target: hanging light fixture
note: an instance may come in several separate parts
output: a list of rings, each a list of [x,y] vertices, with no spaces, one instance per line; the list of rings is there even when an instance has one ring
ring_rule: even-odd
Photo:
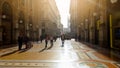
[[[111,2],[112,4],[117,2],[119,0],[111,0]]]
[[[85,19],[86,22],[88,22],[88,19]]]
[[[31,22],[30,24],[29,24],[31,28],[32,26]]]
[[[6,17],[6,15],[2,15],[2,18],[5,19]]]
[[[23,22],[23,20],[20,20],[19,23],[22,24]]]
[[[94,11],[93,16],[97,16],[97,13],[95,12]]]

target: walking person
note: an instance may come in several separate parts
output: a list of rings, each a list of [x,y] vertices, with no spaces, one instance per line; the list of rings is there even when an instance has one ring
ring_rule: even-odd
[[[64,33],[63,35],[61,35],[62,47],[64,47],[64,43],[65,39]]]
[[[24,37],[25,49],[28,49],[29,48],[28,41],[29,43],[29,39],[27,35],[24,36]]]
[[[23,37],[22,33],[19,33],[18,40],[18,50],[21,50],[23,42]]]
[[[41,34],[40,38],[41,44],[43,40],[43,36]]]
[[[57,36],[55,36],[53,37],[55,42],[56,42],[57,38]]]
[[[48,34],[47,36],[46,34],[45,41],[45,48],[44,49],[48,48],[47,47],[48,42],[49,38]]]
[[[53,46],[53,39],[54,41],[53,36],[50,36],[50,47],[48,49],[52,48]]]

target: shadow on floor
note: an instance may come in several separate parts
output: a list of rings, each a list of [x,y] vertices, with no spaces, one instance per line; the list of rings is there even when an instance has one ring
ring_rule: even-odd
[[[17,52],[22,53],[27,51],[31,49],[33,47],[28,47],[30,48],[26,48],[21,50],[15,50],[11,52],[6,53],[0,56],[0,57],[4,57],[15,53]]]
[[[12,44],[8,45],[0,45],[0,49],[4,49],[8,48],[15,47],[18,45],[16,44]]]
[[[38,52],[44,52],[42,51],[50,49],[54,46],[51,46],[47,48],[44,48]]]
[[[19,54],[20,53],[27,52],[29,50],[34,46],[27,48],[20,50]]]
[[[2,57],[10,55],[15,53],[19,50],[16,50],[11,52],[1,55],[0,57]]]
[[[45,48],[44,48],[38,52],[42,52],[47,49]]]

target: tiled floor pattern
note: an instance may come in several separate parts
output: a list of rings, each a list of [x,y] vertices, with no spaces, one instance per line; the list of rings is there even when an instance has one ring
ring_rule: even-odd
[[[35,62],[37,63],[30,62],[32,63],[28,62],[30,63],[21,62],[17,63],[18,62],[2,62],[1,61],[0,66],[4,66],[9,67],[10,66],[23,67],[32,67],[30,66],[35,67],[56,67],[60,65],[69,64],[71,66],[76,64],[73,63],[62,63],[58,62],[60,63],[56,62]]]
[[[110,57],[98,52],[94,49],[89,47],[84,44],[78,42],[67,40],[69,41],[65,41],[65,46],[63,47],[61,47],[61,43],[60,40],[57,40],[57,42],[55,42],[53,48],[49,49],[42,50],[44,47],[44,43],[40,44],[42,43],[34,43],[34,44],[33,48],[29,49],[30,50],[17,51],[17,47],[10,48],[6,49],[0,50],[0,68],[119,68],[120,66],[120,62],[116,60],[114,60]],[[50,45],[49,43],[48,45]],[[118,60],[120,60],[119,58]]]
[[[117,66],[120,67],[120,63],[116,63]]]

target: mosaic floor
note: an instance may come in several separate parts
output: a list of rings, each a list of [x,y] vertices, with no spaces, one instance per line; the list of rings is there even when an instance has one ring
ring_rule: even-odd
[[[96,49],[92,48],[87,45],[82,43],[76,42],[73,40],[66,40],[65,43],[64,47],[61,47],[61,41],[58,39],[55,43],[54,41],[54,45],[51,49],[47,49],[50,47],[50,44],[48,44],[48,48],[46,49],[44,49],[44,42],[42,43],[33,43],[33,47],[29,49],[24,49],[25,47],[23,44],[23,49],[20,51],[16,50],[19,48],[17,47],[15,47],[3,49],[0,50],[0,68],[120,68],[120,60],[119,56],[112,55],[115,53],[113,52],[111,52],[105,49]]]

